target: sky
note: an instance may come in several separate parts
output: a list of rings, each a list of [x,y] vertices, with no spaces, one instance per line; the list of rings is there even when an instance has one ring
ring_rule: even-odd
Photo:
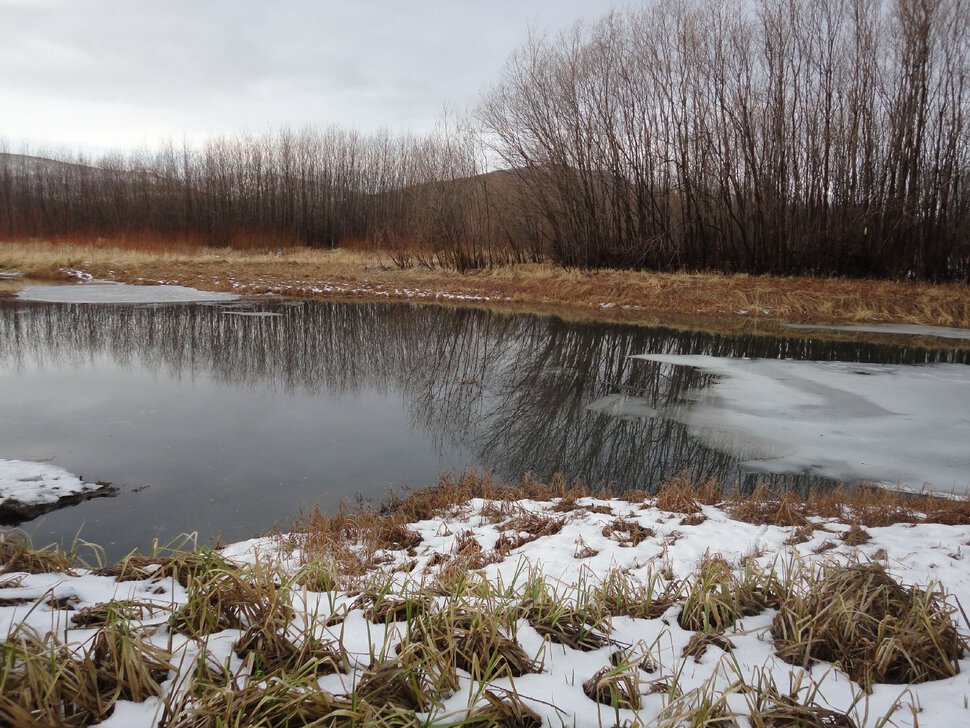
[[[216,135],[264,131],[274,127],[335,124],[362,130],[429,131],[444,109],[472,108],[487,85],[498,79],[506,57],[525,42],[530,31],[553,34],[580,20],[593,21],[623,0],[171,0],[0,0],[0,138],[18,151],[26,141],[32,153],[47,149],[100,152],[153,146],[165,140],[195,141]]]

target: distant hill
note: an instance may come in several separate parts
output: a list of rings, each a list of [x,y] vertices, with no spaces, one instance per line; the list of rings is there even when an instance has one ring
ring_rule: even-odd
[[[8,167],[47,172],[60,171],[72,169],[97,169],[94,165],[78,162],[73,162],[53,159],[45,157],[5,152],[0,152],[0,167]]]

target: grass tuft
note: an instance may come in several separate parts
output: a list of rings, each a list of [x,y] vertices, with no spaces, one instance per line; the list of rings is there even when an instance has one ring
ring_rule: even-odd
[[[455,728],[540,728],[544,725],[540,717],[531,709],[513,692],[506,691],[501,695],[491,690],[485,690],[484,697],[486,704],[477,708],[469,713],[467,717],[455,724]]]
[[[739,575],[734,568],[719,555],[703,559],[689,587],[686,599],[679,618],[680,625],[687,630],[719,633],[733,626],[739,618],[760,613],[772,603],[775,590],[774,577],[755,568],[749,562],[744,565]]]
[[[19,531],[1,531],[0,536],[0,574],[16,572],[24,572],[30,574],[36,574],[67,571],[71,565],[69,555],[54,546],[50,546],[42,548],[35,548],[27,535]]]
[[[725,652],[733,651],[734,645],[730,640],[720,634],[709,632],[698,632],[692,636],[688,643],[684,648],[682,654],[683,657],[692,657],[697,664],[701,662],[709,647],[714,646]]]
[[[959,672],[958,661],[964,653],[967,641],[958,632],[951,616],[955,610],[946,603],[945,595],[940,588],[925,590],[898,584],[878,562],[845,566],[827,565],[818,578],[805,577],[801,589],[793,589],[783,601],[771,627],[778,656],[790,663],[805,667],[815,660],[837,663],[851,678],[867,688],[876,683],[910,684],[951,677]]]
[[[620,665],[603,667],[595,673],[590,679],[583,683],[584,692],[592,701],[618,709],[626,709],[639,710],[641,706],[641,698],[638,671],[629,664],[621,663]]]
[[[557,644],[563,644],[576,650],[589,651],[598,649],[609,643],[605,633],[608,629],[608,618],[603,612],[588,608],[589,604],[581,605],[553,591],[540,576],[531,578],[526,587],[526,594],[520,605],[521,614],[540,635]]]

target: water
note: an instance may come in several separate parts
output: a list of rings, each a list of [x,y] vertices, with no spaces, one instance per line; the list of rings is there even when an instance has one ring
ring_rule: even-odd
[[[714,376],[693,368],[627,358],[634,354],[695,354],[910,364],[929,362],[968,363],[967,350],[818,341],[799,331],[786,338],[676,331],[671,329],[569,322],[553,317],[402,304],[283,303],[110,306],[0,302],[0,458],[48,460],[88,480],[107,480],[120,488],[118,497],[89,501],[21,524],[38,542],[71,541],[76,535],[104,546],[112,556],[193,530],[204,543],[219,533],[232,541],[287,524],[304,509],[363,498],[379,501],[391,488],[433,484],[441,473],[470,468],[493,471],[499,479],[516,480],[528,471],[543,479],[557,472],[589,483],[650,490],[667,477],[685,471],[693,478],[728,477],[750,488],[753,477],[738,466],[739,454],[718,449],[663,412],[680,407],[684,393],[704,387]],[[803,487],[810,477],[757,476]],[[623,407],[609,401],[620,393]]]

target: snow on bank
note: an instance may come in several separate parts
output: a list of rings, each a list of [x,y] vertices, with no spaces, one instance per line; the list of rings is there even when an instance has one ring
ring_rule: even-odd
[[[190,303],[197,302],[216,302],[237,300],[239,296],[229,293],[211,292],[175,285],[135,285],[98,281],[66,285],[27,286],[18,292],[17,297],[22,300],[40,302],[61,303],[98,304]]]
[[[962,550],[970,539],[970,526],[906,524],[870,529],[871,541],[859,546],[847,546],[840,538],[847,525],[816,518],[817,529],[806,542],[787,547],[793,528],[754,525],[732,519],[724,510],[708,506],[693,520],[652,507],[618,500],[579,499],[570,513],[552,513],[552,504],[532,501],[496,505],[478,499],[445,515],[410,525],[422,538],[412,553],[391,551],[375,554],[388,560],[379,568],[395,577],[400,588],[438,572],[442,554],[453,554],[472,539],[488,551],[515,516],[532,513],[564,519],[562,529],[512,550],[504,559],[481,569],[493,584],[521,584],[531,568],[540,569],[549,586],[565,594],[572,587],[622,569],[633,579],[645,581],[650,573],[668,572],[675,578],[687,578],[708,553],[718,553],[734,564],[748,557],[764,568],[798,558],[807,562],[877,560],[904,583],[927,585],[939,580],[962,604],[970,604],[970,565]],[[527,654],[542,663],[539,673],[493,680],[493,687],[513,689],[549,726],[572,725],[657,724],[669,696],[651,689],[674,679],[684,694],[713,680],[722,690],[740,677],[753,686],[768,675],[784,693],[800,679],[802,700],[812,680],[818,685],[817,703],[849,713],[860,727],[881,725],[882,717],[892,712],[892,726],[962,726],[970,720],[970,659],[962,659],[958,676],[914,686],[875,685],[870,696],[831,664],[821,663],[806,671],[776,658],[770,632],[773,610],[745,618],[725,634],[735,646],[729,655],[714,645],[696,660],[681,654],[693,635],[677,623],[682,601],[656,619],[613,618],[609,644],[586,653],[545,639],[526,621],[520,621],[516,638]],[[8,603],[25,600],[21,605],[0,607],[0,634],[22,621],[43,632],[55,632],[77,642],[90,639],[93,630],[72,628],[69,612],[56,607],[70,601],[75,609],[111,599],[133,599],[159,607],[142,622],[160,627],[150,638],[156,644],[174,647],[173,663],[191,671],[195,648],[187,637],[167,631],[168,612],[186,602],[187,594],[172,578],[122,582],[80,571],[75,574],[25,575],[18,584],[1,591]],[[292,595],[297,623],[308,619],[321,638],[340,639],[350,654],[352,671],[320,678],[320,686],[334,693],[351,692],[374,654],[400,642],[404,624],[370,624],[350,593],[297,591]],[[619,710],[593,702],[583,692],[582,684],[610,661],[617,648],[649,655],[655,666],[653,673],[639,672],[643,709]],[[260,539],[228,547],[223,554],[239,561],[274,559],[291,568],[293,554],[279,553],[276,540]],[[123,702],[105,725],[150,726],[159,719],[162,701],[154,699],[138,704]],[[245,674],[243,662],[230,653],[242,631],[225,629],[209,638],[209,655]],[[450,713],[459,715],[480,688],[460,671],[459,688],[434,718]],[[622,545],[610,527],[617,519],[649,529],[649,536],[636,545]],[[729,708],[742,716],[749,711],[743,691],[737,691],[729,697]],[[178,676],[171,674],[163,689],[180,690]],[[495,518],[496,509],[506,509],[508,519]]]
[[[837,362],[722,358],[698,355],[641,355],[636,358],[698,368],[719,375],[715,383],[687,395],[688,403],[682,410],[666,413],[691,427],[697,436],[711,446],[741,457],[746,469],[758,472],[785,473],[806,472],[844,480],[868,480],[917,491],[927,484],[935,492],[964,494],[970,485],[970,367],[963,365],[888,366]]]
[[[53,504],[64,498],[98,492],[104,485],[84,482],[76,476],[59,467],[39,462],[0,459],[0,510],[12,507],[29,507]]]

